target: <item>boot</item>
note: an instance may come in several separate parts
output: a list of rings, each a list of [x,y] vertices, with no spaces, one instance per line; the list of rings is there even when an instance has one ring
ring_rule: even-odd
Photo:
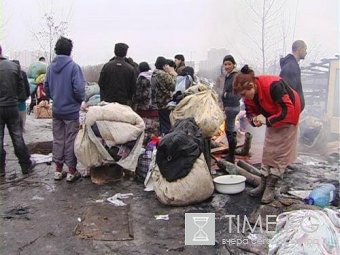
[[[232,132],[234,133],[227,132],[227,138],[229,146],[228,153],[225,157],[226,161],[230,162],[234,164],[235,162],[235,152],[237,144],[236,135],[237,137],[237,132]]]
[[[250,191],[249,195],[253,197],[257,197],[261,195],[265,189],[266,187],[266,177],[262,176],[261,177],[261,181],[259,185],[255,188]]]
[[[274,199],[275,195],[275,187],[278,180],[278,177],[271,174],[266,178],[266,185],[265,190],[262,197],[261,201],[263,204],[267,204],[271,203]]]
[[[239,148],[238,147],[235,151],[235,155],[245,156],[249,155],[249,153],[251,146],[252,138],[252,134],[248,132],[245,135],[245,141],[243,145]]]

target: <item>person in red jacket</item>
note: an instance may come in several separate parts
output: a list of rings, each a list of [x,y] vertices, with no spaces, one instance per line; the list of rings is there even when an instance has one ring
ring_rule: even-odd
[[[301,106],[299,94],[288,85],[281,77],[277,76],[264,75],[255,77],[254,72],[246,64],[236,76],[233,84],[234,92],[244,98],[247,117],[251,124],[256,127],[263,125],[267,126],[266,131],[263,152],[261,172],[262,176],[260,185],[251,191],[249,195],[258,196],[264,191],[261,202],[264,203],[271,203],[274,199],[274,195],[275,187],[279,178],[281,178],[287,166],[295,161],[297,153],[296,151],[297,143],[298,123],[301,110]]]

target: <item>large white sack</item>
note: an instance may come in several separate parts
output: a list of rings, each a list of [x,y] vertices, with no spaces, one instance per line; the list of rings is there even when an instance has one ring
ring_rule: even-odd
[[[204,137],[212,137],[219,129],[224,120],[224,113],[220,108],[218,104],[217,93],[207,87],[200,84],[189,88],[186,92],[189,91],[194,91],[195,87],[199,88],[200,92],[184,97],[175,108],[170,115],[171,124],[173,125],[176,120],[192,117],[194,118],[197,124],[201,129]]]
[[[189,174],[185,177],[172,182],[168,182],[162,175],[159,170],[157,164],[156,164],[152,174],[154,189],[158,199],[162,203],[168,205],[175,205],[177,206],[188,205],[196,203],[201,202],[207,199],[213,194],[214,190],[213,180],[212,179],[206,162],[202,153],[194,164],[192,169]]]
[[[85,123],[80,131],[79,131],[75,141],[75,153],[80,163],[87,167],[95,167],[107,164],[116,163],[125,169],[132,171],[135,171],[142,144],[144,137],[144,133],[145,125],[142,118],[128,106],[115,103],[111,103],[104,106],[96,106],[90,107],[85,117]],[[96,122],[101,136],[106,140],[110,140],[111,144],[116,145],[124,144],[130,141],[137,140],[135,145],[127,157],[118,161],[114,160],[101,143],[100,138],[96,137],[91,127]]]

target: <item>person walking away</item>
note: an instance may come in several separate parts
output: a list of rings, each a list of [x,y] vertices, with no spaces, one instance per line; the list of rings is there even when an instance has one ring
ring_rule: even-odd
[[[136,81],[136,76],[134,68],[131,64],[127,62],[125,58],[127,54],[128,49],[128,45],[124,43],[117,43],[114,50],[115,56],[109,62],[105,64],[101,71],[98,83],[100,88],[100,97],[102,101],[109,102],[116,102],[125,105],[132,106],[132,99],[135,93]]]
[[[176,66],[175,70],[177,74],[180,74],[183,70],[185,67],[185,60],[184,55],[180,54],[177,54],[175,57],[175,62]]]
[[[226,125],[225,131],[228,142],[228,154],[225,156],[226,160],[232,163],[235,163],[235,152],[237,144],[237,133],[235,130],[235,123],[236,117],[240,111],[240,101],[241,97],[233,92],[233,84],[234,78],[237,73],[236,69],[236,63],[232,55],[226,55],[223,60],[223,63],[226,74],[224,86],[222,96],[222,100],[225,112],[226,118]]]
[[[67,181],[71,182],[79,178],[80,175],[76,168],[77,160],[74,151],[74,142],[79,129],[79,113],[81,104],[85,97],[85,82],[81,68],[74,62],[70,56],[72,51],[73,45],[71,40],[61,36],[56,43],[55,48],[56,57],[53,60],[48,69],[44,85],[47,97],[53,100],[52,111],[53,118],[52,122],[53,140],[53,160],[56,165],[56,170],[54,176],[54,180],[61,180],[65,176],[62,170],[64,162],[68,166]]]
[[[137,79],[136,92],[134,98],[134,102],[136,106],[136,111],[139,116],[141,116],[144,121],[145,125],[145,134],[144,138],[143,145],[144,146],[149,142],[152,136],[160,136],[159,129],[159,119],[157,105],[153,104],[152,101],[151,80],[152,72],[148,63],[146,62],[141,62],[138,67],[139,71],[139,75]]]
[[[21,70],[21,74],[23,79],[24,86],[25,88],[22,94],[22,95],[19,96],[18,101],[18,108],[19,112],[20,126],[22,130],[22,132],[25,132],[26,114],[27,114],[26,107],[26,100],[29,98],[30,94],[30,90],[29,83],[27,77],[27,73],[22,70]],[[17,60],[13,60],[13,62],[17,64],[19,67],[21,69],[20,64],[21,63]]]
[[[156,68],[153,72],[151,79],[152,95],[152,102],[156,104],[158,108],[159,121],[160,125],[160,132],[163,136],[168,133],[171,127],[169,115],[170,115],[170,111],[167,107],[167,105],[170,101],[172,97],[172,92],[175,90],[177,73],[175,72],[174,68],[169,66],[168,62],[165,58],[160,56],[156,60],[155,66]]]
[[[264,191],[261,202],[266,204],[271,203],[274,199],[274,193],[278,179],[282,177],[288,165],[295,161],[297,154],[297,141],[298,125],[301,108],[301,104],[299,94],[286,83],[281,77],[265,75],[255,77],[255,73],[246,64],[235,77],[233,86],[235,93],[241,95],[244,99],[247,117],[249,121],[253,126],[258,127],[262,125],[266,125],[265,141],[264,142],[261,171],[262,175],[261,182],[259,186],[251,191],[250,195],[254,196],[258,196]]]
[[[305,106],[305,101],[302,87],[301,76],[301,70],[299,65],[299,61],[304,59],[307,54],[307,46],[305,42],[301,40],[296,40],[292,45],[292,53],[287,55],[286,57],[280,59],[280,64],[281,70],[280,75],[294,90],[298,92],[301,102],[301,110],[302,112]]]
[[[1,45],[0,48],[0,177],[4,177],[6,173],[5,169],[6,167],[6,152],[4,148],[4,135],[5,127],[6,125],[14,147],[14,152],[19,161],[22,173],[27,174],[31,173],[36,164],[35,160],[30,160],[30,154],[24,140],[20,124],[20,120],[18,108],[18,99],[25,96],[25,89],[23,79],[20,68],[20,66],[11,61],[10,61],[3,57]]]

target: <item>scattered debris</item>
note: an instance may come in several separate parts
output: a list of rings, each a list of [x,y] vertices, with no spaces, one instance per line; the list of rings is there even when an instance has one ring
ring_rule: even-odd
[[[147,187],[143,190],[147,192],[154,191],[153,187]]]
[[[163,220],[168,221],[169,219],[169,215],[156,215],[154,216],[156,220]]]
[[[42,201],[45,200],[44,197],[41,197],[37,195],[36,195],[34,196],[33,196],[31,200],[38,200]]]
[[[49,155],[39,154],[31,154],[31,160],[34,160],[37,164],[44,163],[48,163],[52,162],[52,153],[47,154]]]
[[[132,193],[120,194],[122,193],[118,193],[113,196],[108,198],[107,197],[107,201],[115,205],[116,206],[125,206],[126,204],[122,201],[121,200],[121,199],[125,199],[129,197],[129,196],[133,196],[133,194]]]
[[[215,194],[213,197],[211,204],[215,209],[217,209],[224,208],[226,204],[230,201],[230,196],[223,194]]]

